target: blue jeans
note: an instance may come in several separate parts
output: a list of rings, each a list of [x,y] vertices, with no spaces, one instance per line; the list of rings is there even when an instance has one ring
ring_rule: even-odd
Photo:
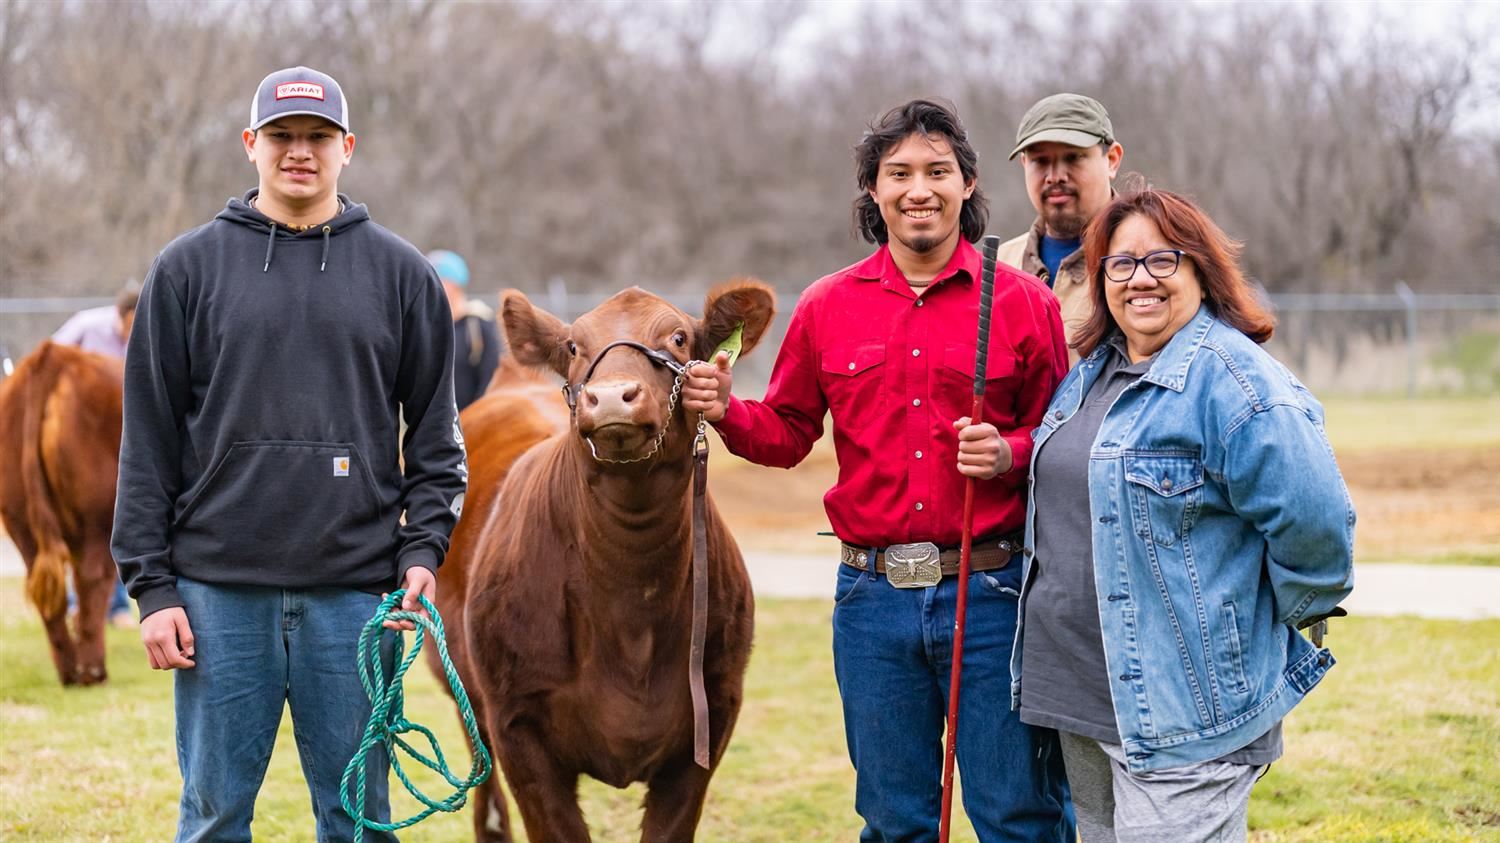
[[[254,804],[270,759],[284,707],[289,704],[300,759],[311,797],[319,842],[352,839],[353,823],[339,802],[342,771],[357,751],[372,709],[355,670],[359,634],[380,603],[379,596],[346,589],[281,590],[273,588],[215,585],[179,578],[177,584],[195,640],[195,668],[175,671],[176,740],[183,785],[177,841],[249,841]],[[382,823],[389,820],[386,754],[379,746],[367,756],[366,815]],[[383,638],[387,678],[393,669],[394,637]],[[394,835],[366,831],[365,841],[395,840]]]
[[[843,704],[847,743],[856,772],[856,809],[866,824],[859,839],[868,843],[924,843],[938,839],[944,723],[946,718],[958,577],[946,577],[935,587],[898,590],[885,579],[840,564],[833,617],[833,643],[835,670]],[[1075,840],[1066,782],[1055,732],[1024,725],[1010,708],[1010,656],[1015,633],[1021,563],[1017,556],[1004,569],[970,574],[956,755],[965,810],[981,843]]]
[[[107,614],[112,617],[120,612],[132,612],[132,605],[129,599],[128,594],[124,585],[117,576]]]

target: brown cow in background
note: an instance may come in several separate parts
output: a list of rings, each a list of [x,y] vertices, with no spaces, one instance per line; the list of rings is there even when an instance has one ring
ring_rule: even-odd
[[[0,384],[0,519],[19,550],[27,570],[26,593],[41,614],[58,674],[64,685],[100,683],[106,679],[104,633],[107,608],[117,575],[109,546],[115,500],[122,413],[122,365],[119,360],[46,341],[20,363],[12,376]],[[78,601],[77,638],[69,631],[66,615],[66,577],[70,565]]]
[[[439,575],[438,604],[486,741],[504,772],[532,843],[590,839],[577,799],[577,778],[583,773],[620,788],[638,780],[647,783],[642,841],[692,840],[713,770],[719,764],[738,715],[753,629],[753,597],[741,554],[709,498],[706,509],[709,602],[704,667],[710,726],[710,770],[694,764],[694,723],[689,688],[689,655],[692,618],[692,451],[696,419],[689,419],[674,396],[674,373],[634,348],[615,347],[599,359],[591,380],[578,391],[576,418],[570,421],[556,386],[542,399],[531,384],[499,385],[462,415],[471,471],[468,502]],[[743,350],[756,345],[774,315],[774,296],[765,284],[743,280],[710,292],[701,321],[639,288],[621,292],[569,326],[537,308],[516,290],[502,295],[502,318],[511,355],[523,365],[548,368],[577,385],[599,352],[615,340],[635,341],[680,363],[705,358],[743,322]],[[476,840],[513,842],[503,795],[493,777],[475,796]],[[547,439],[559,419],[569,427]]]

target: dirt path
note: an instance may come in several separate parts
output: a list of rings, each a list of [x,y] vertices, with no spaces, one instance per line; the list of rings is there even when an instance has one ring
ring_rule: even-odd
[[[1338,455],[1357,513],[1356,560],[1390,563],[1417,560],[1485,561],[1500,565],[1500,448],[1446,450],[1362,451]],[[816,537],[817,532],[828,530],[821,497],[836,479],[836,466],[830,445],[821,441],[805,462],[792,471],[750,465],[717,448],[711,470],[710,489],[743,546],[753,549],[817,554],[832,546],[833,539]]]
[[[1339,460],[1358,512],[1356,589],[1347,606],[1352,613],[1368,615],[1412,614],[1438,618],[1500,617],[1500,565],[1375,564],[1405,560],[1459,558],[1500,563],[1500,448],[1444,451],[1364,451],[1340,455]],[[830,597],[836,571],[837,541],[817,534],[828,529],[821,498],[837,476],[831,446],[824,440],[799,467],[791,471],[755,466],[735,458],[715,440],[710,471],[710,488],[746,554],[757,593],[769,597]],[[0,576],[19,576],[24,572],[14,546],[0,534]]]

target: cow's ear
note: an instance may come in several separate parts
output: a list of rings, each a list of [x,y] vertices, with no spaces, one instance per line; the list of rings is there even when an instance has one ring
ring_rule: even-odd
[[[501,292],[501,322],[504,329],[506,346],[517,362],[530,367],[549,369],[567,379],[570,357],[566,347],[568,328],[560,319],[533,305],[522,292],[513,289]]]
[[[695,357],[705,360],[731,335],[737,326],[743,324],[741,339],[741,354],[747,353],[761,340],[775,315],[775,297],[771,286],[753,278],[736,278],[711,290],[705,301],[704,316],[698,327]]]

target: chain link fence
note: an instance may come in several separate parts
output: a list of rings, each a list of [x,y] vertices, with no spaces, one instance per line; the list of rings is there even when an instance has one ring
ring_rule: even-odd
[[[1267,349],[1286,364],[1316,393],[1348,395],[1455,393],[1500,394],[1500,294],[1417,293],[1399,283],[1390,293],[1332,294],[1286,293],[1269,295],[1278,317],[1278,328]],[[19,359],[78,310],[112,304],[113,297],[0,298],[0,355]],[[737,382],[751,395],[763,390],[797,295],[783,292],[778,297],[778,317],[757,351],[737,366]],[[559,278],[525,291],[535,304],[569,321],[607,298],[608,292],[573,290]],[[701,314],[703,293],[677,293],[666,297],[690,315]],[[496,291],[476,291],[475,295],[494,307]]]

